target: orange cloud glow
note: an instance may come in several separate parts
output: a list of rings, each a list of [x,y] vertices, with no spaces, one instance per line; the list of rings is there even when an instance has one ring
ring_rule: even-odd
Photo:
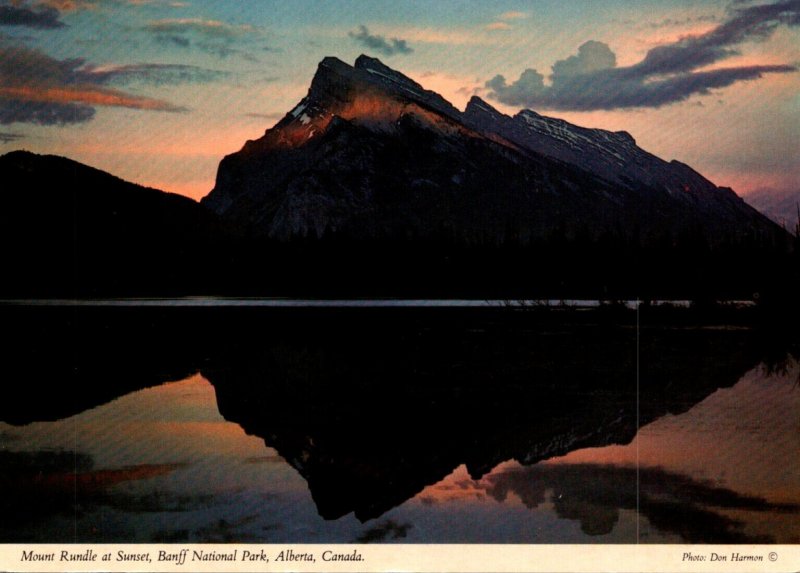
[[[38,4],[56,9],[62,12],[72,12],[80,10],[92,10],[97,8],[97,3],[90,0],[43,0]]]
[[[503,20],[522,19],[527,18],[528,14],[524,12],[516,11],[509,11],[503,13],[498,16],[498,18]]]
[[[492,22],[486,26],[486,30],[497,31],[501,31],[513,29],[508,23],[504,22]]]
[[[160,100],[130,95],[117,90],[99,88],[90,86],[78,87],[51,87],[26,85],[22,86],[0,87],[0,97],[8,99],[18,99],[28,101],[55,103],[82,103],[91,105],[124,107],[136,109],[164,111],[185,111],[185,109]]]

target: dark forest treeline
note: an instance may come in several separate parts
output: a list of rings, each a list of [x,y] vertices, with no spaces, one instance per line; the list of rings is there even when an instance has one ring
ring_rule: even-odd
[[[21,244],[6,236],[3,244],[17,245],[3,256],[6,278],[1,288],[3,297],[49,297],[166,296],[207,295],[211,296],[356,297],[666,299],[699,300],[728,299],[789,299],[800,291],[798,251],[778,246],[744,242],[711,246],[700,238],[645,246],[608,237],[599,240],[563,239],[539,240],[527,245],[489,246],[466,246],[440,241],[357,241],[333,238],[297,240],[289,243],[265,240],[246,240],[220,230],[210,233],[181,233],[169,228],[127,235],[118,228],[110,230],[94,228],[72,231],[78,237],[71,242],[52,235],[40,235]],[[146,229],[149,224],[144,216],[137,226]]]
[[[776,307],[794,301],[800,289],[800,260],[797,237],[754,236],[710,237],[699,227],[675,233],[640,232],[634,228],[612,229],[600,233],[588,222],[586,228],[555,229],[547,235],[522,242],[509,231],[502,245],[440,231],[423,238],[356,239],[329,234],[286,241],[243,237],[202,206],[186,198],[135,185],[67,159],[16,152],[0,157],[0,170],[5,175],[0,212],[0,298],[206,296],[511,298],[680,299],[707,301],[718,299],[754,299]]]

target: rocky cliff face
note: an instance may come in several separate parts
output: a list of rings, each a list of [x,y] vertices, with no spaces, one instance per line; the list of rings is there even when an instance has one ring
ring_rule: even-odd
[[[215,187],[202,203],[251,235],[287,241],[299,237],[336,237],[389,240],[434,239],[466,244],[524,244],[557,236],[613,236],[625,239],[672,236],[700,230],[711,242],[778,235],[781,231],[729,190],[717,187],[684,164],[664,161],[638,147],[630,134],[583,128],[527,110],[509,118],[476,97],[462,113],[441,97],[375,59],[361,55],[353,67],[333,57],[320,62],[307,96],[260,139],[246,142],[242,150],[222,159]]]

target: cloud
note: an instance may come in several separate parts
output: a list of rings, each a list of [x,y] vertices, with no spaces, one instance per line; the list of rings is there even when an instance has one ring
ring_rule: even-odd
[[[361,534],[356,540],[357,542],[364,543],[382,542],[388,539],[399,539],[406,538],[410,529],[413,528],[413,524],[399,524],[390,519],[385,522],[376,524]]]
[[[143,6],[157,3],[176,8],[189,6],[187,2],[159,0],[0,0],[0,26],[22,26],[37,29],[59,29],[67,25],[59,19],[62,13],[99,9],[103,3],[115,6],[121,5],[136,6]],[[178,27],[182,24],[195,25],[206,24],[213,27],[216,23],[218,30],[227,35],[236,35],[236,27],[212,21],[194,20],[167,20],[163,21],[167,26],[171,23]],[[240,26],[240,30],[250,28],[249,26]]]
[[[588,41],[579,47],[578,54],[556,62],[552,67],[553,76],[572,76],[590,73],[616,67],[616,56],[607,45],[601,42],[593,41]]]
[[[348,33],[350,37],[367,48],[387,56],[399,54],[408,54],[413,52],[413,49],[408,45],[406,40],[397,38],[392,38],[387,40],[384,36],[371,34],[366,26],[360,25],[357,32],[352,31]]]
[[[80,76],[92,82],[124,85],[132,83],[141,83],[157,85],[169,85],[189,83],[210,83],[224,78],[230,75],[229,72],[207,69],[192,65],[174,64],[153,64],[144,63],[140,64],[109,66],[85,66],[80,69]]]
[[[97,0],[41,0],[37,3],[42,6],[46,6],[57,10],[61,12],[72,12],[82,10],[92,10],[97,8]]]
[[[94,10],[100,8],[104,5],[117,7],[118,6],[133,6],[137,7],[144,6],[166,6],[174,8],[183,8],[191,5],[187,2],[166,0],[36,0],[37,5],[48,6],[55,8],[62,12],[70,12],[82,10]]]
[[[258,113],[255,112],[251,113],[246,113],[244,116],[257,119],[264,119],[273,120],[282,119],[286,114],[282,112],[266,113]]]
[[[796,513],[800,507],[792,503],[774,503],[755,496],[750,496],[681,474],[650,467],[635,468],[595,464],[548,464],[508,469],[490,474],[476,485],[497,502],[504,503],[512,492],[528,509],[536,509],[548,501],[546,492],[551,491],[552,508],[561,519],[577,521],[585,534],[592,536],[606,535],[612,532],[619,521],[620,512],[635,509],[648,519],[656,531],[676,536],[687,543],[775,543],[773,538],[745,532],[744,522],[735,517],[741,511],[757,512],[767,514],[773,512]]]
[[[124,0],[131,6],[149,6],[155,4],[159,4],[173,8],[184,8],[189,5],[185,2],[168,2],[165,0]]]
[[[0,5],[0,26],[20,26],[38,29],[55,29],[64,27],[66,25],[59,20],[60,12],[55,8],[48,6],[40,6],[34,9],[23,6],[11,5]]]
[[[93,106],[107,106],[126,107],[134,109],[169,111],[185,111],[185,109],[160,100],[131,95],[121,91],[88,85],[78,86],[59,86],[33,85],[31,86],[0,86],[0,99],[44,103],[63,103],[86,104]]]
[[[6,144],[15,142],[25,137],[23,134],[11,132],[0,132],[0,144]],[[0,436],[1,437],[5,436]]]
[[[527,13],[519,11],[508,11],[499,15],[497,19],[504,20],[524,19],[528,17]]]
[[[118,7],[121,6],[166,6],[174,8],[183,8],[191,5],[187,2],[182,1],[160,0],[34,0],[37,7],[48,7],[53,8],[61,12],[73,12],[85,10],[97,10],[104,6]],[[10,0],[14,3],[19,2],[24,0]]]
[[[494,45],[495,41],[490,35],[477,33],[474,27],[450,27],[442,28],[426,26],[396,26],[391,28],[391,32],[386,31],[386,35],[403,38],[413,38],[414,43],[418,43],[442,45]]]
[[[172,44],[179,47],[185,48],[189,48],[192,44],[191,40],[182,36],[178,35],[161,35],[156,38],[161,42],[167,44]]]
[[[95,108],[87,106],[69,103],[43,102],[7,99],[0,95],[0,125],[15,123],[29,123],[41,125],[65,125],[75,123],[82,123],[90,121],[95,116]]]
[[[257,30],[251,25],[235,25],[220,21],[197,18],[178,18],[151,21],[145,26],[145,30],[155,35],[156,41],[178,47],[188,49],[195,48],[224,59],[233,55],[239,55],[251,61],[258,61],[255,57],[234,46],[235,42],[247,35],[253,33]]]
[[[79,58],[61,60],[55,59],[36,49],[0,45],[0,124],[29,123],[44,125],[63,125],[87,122],[93,118],[97,107],[106,106],[145,110],[175,112],[186,111],[186,109],[161,100],[135,95],[102,85],[111,80],[111,76],[99,76]]]
[[[683,27],[695,24],[716,22],[720,19],[716,16],[711,14],[696,16],[679,19],[671,18],[666,18],[656,22],[651,22],[647,25],[653,29],[669,28],[678,27]]]
[[[196,49],[223,59],[236,55],[240,56],[248,61],[255,62],[259,61],[256,57],[238,48],[232,47],[230,44],[222,42],[207,42],[194,40],[183,36],[175,35],[160,35],[156,37],[156,41],[160,43],[186,49]]]
[[[215,20],[209,20],[197,18],[184,18],[180,19],[166,19],[151,21],[146,27],[147,31],[166,34],[196,34],[212,38],[218,38],[233,39],[250,32],[254,30],[253,26],[247,25],[234,25]]]
[[[506,22],[497,21],[491,23],[486,26],[486,29],[492,31],[500,31],[509,30],[513,28]]]
[[[259,59],[247,52],[238,48],[235,48],[226,43],[206,42],[196,42],[194,45],[201,50],[221,58],[237,55],[248,61],[258,63]]]
[[[547,94],[548,89],[544,83],[544,77],[534,69],[526,69],[521,75],[519,79],[511,84],[507,84],[505,78],[501,75],[497,75],[486,83],[486,87],[493,91],[488,95],[508,105],[517,106],[536,105],[529,102],[535,101]]]
[[[491,90],[488,96],[508,105],[579,111],[650,107],[658,107],[685,100],[694,95],[708,94],[711,90],[727,87],[737,82],[760,78],[769,73],[788,73],[798,71],[795,65],[752,65],[700,70],[739,54],[737,47],[746,41],[762,41],[768,39],[779,26],[800,26],[800,0],[785,0],[771,4],[733,8],[727,20],[704,34],[683,38],[675,42],[650,49],[640,62],[628,67],[616,68],[616,58],[609,46],[601,42],[589,41],[580,46],[577,54],[553,64],[549,84],[545,84],[543,75],[532,69],[525,70],[517,80],[509,84],[502,75],[497,75],[484,85]]]
[[[527,13],[518,11],[507,11],[497,16],[496,20],[485,26],[486,29],[490,31],[506,31],[514,28],[507,22],[522,19],[529,17]]]

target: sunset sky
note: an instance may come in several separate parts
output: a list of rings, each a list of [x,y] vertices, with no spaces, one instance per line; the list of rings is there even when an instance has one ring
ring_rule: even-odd
[[[800,0],[762,1],[723,0],[461,1],[257,1],[239,2],[200,0],[0,0],[0,153],[21,149],[67,156],[135,182],[199,198],[211,191],[220,158],[259,137],[305,95],[319,60],[332,55],[350,63],[362,52],[377,57],[463,108],[474,93],[508,113],[528,108],[582,125],[630,132],[642,147],[662,157],[686,162],[718,184],[730,186],[742,195],[760,188],[796,191],[800,177]]]

